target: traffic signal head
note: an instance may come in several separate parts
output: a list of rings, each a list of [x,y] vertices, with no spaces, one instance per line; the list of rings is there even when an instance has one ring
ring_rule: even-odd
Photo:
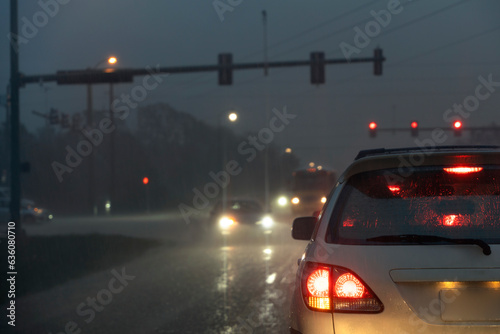
[[[146,185],[150,182],[149,181],[148,177],[144,177],[143,180],[143,184]]]
[[[311,84],[324,84],[325,82],[325,56],[324,52],[312,52],[310,55],[310,66],[311,74],[310,78],[311,80]]]
[[[219,85],[232,85],[233,80],[232,79],[232,55],[233,54],[229,53],[218,54],[218,63],[219,67],[218,74],[218,79]]]
[[[376,137],[376,135],[377,123],[373,122],[370,122],[369,125],[369,129],[370,137]]]
[[[453,123],[453,127],[454,135],[457,136],[461,136],[462,128],[462,122],[458,120]]]
[[[413,121],[410,123],[411,131],[411,136],[414,137],[418,137],[418,123],[417,121]]]
[[[374,75],[378,76],[382,75],[382,64],[384,60],[383,54],[381,48],[376,48],[374,51]]]

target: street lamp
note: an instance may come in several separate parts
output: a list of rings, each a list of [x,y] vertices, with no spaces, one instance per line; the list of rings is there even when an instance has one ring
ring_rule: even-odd
[[[94,155],[91,153],[89,157],[89,200],[89,204],[90,208],[94,214],[97,214],[97,209],[94,202],[95,188],[94,162]],[[92,88],[92,84],[88,83],[87,86],[87,125],[90,130],[93,126],[93,113]],[[92,67],[87,69],[90,71],[96,69],[104,63],[106,62],[110,65],[115,65],[117,62],[117,58],[113,56],[103,59],[98,62]]]
[[[236,112],[232,112],[228,115],[228,119],[232,122],[235,122],[237,120],[238,116]]]
[[[224,111],[218,114],[218,127],[219,131],[222,131],[222,144],[221,142],[223,152],[222,171],[225,171],[226,166],[227,162],[227,146],[225,132],[221,126],[222,115],[224,114],[230,122],[234,123],[238,119],[238,115],[235,111],[226,112]],[[229,181],[228,184],[222,186],[222,204],[223,212],[227,211],[226,210],[227,194],[227,188],[229,185]]]

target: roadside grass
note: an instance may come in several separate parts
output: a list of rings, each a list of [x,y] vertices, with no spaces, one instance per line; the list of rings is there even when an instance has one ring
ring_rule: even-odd
[[[45,290],[63,283],[69,280],[78,278],[122,264],[140,256],[151,248],[165,244],[157,240],[144,239],[115,235],[103,235],[93,234],[91,235],[47,236],[40,236],[30,237],[17,246],[16,261],[16,297]],[[4,302],[4,296],[0,301]]]

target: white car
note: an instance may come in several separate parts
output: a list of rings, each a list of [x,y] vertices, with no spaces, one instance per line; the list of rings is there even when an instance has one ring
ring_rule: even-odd
[[[455,147],[416,148],[362,151],[340,178],[318,219],[314,217],[297,218],[293,223],[292,236],[296,239],[310,241],[299,263],[290,314],[290,333],[314,334],[375,333],[385,334],[426,333],[500,333],[500,147]]]

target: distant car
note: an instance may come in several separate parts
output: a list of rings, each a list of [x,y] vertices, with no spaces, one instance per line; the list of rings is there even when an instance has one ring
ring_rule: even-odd
[[[406,333],[500,333],[500,147],[457,147],[418,148],[362,151],[340,178],[319,217],[301,217],[293,221],[292,236],[296,239],[310,241],[299,263],[290,311],[290,333],[354,334],[361,333],[399,334]]]
[[[53,214],[49,210],[36,205],[34,201],[23,199],[21,202],[21,218],[24,222],[29,223],[43,222],[47,222],[53,219]]]
[[[48,222],[53,219],[53,214],[48,210],[35,205],[33,201],[25,199],[21,199],[21,221],[28,224],[35,223]],[[10,213],[9,204],[10,200],[8,198],[4,198],[0,200],[0,218],[3,220],[10,220]]]
[[[272,219],[264,210],[260,203],[255,200],[247,199],[230,199],[226,201],[226,206],[221,200],[215,205],[210,214],[210,221],[214,224],[224,233],[228,233],[238,228],[239,225],[259,226],[266,231],[270,231],[274,223]]]

